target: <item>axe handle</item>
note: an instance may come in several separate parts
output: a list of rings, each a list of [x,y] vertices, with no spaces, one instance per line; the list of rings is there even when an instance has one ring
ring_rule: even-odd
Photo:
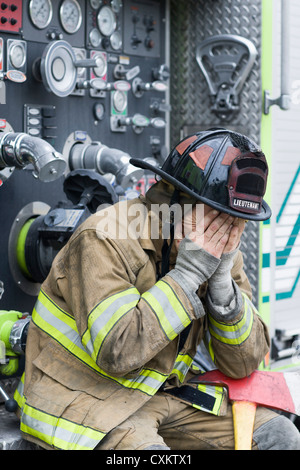
[[[235,450],[251,450],[252,446],[252,438],[253,434],[254,424],[256,409],[256,404],[251,402],[243,401],[234,401],[232,404],[233,420],[234,430],[235,446]]]

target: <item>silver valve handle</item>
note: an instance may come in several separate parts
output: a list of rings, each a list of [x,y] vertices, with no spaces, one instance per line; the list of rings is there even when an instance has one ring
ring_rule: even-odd
[[[114,69],[114,77],[119,80],[120,79],[125,79],[129,81],[133,79],[138,75],[140,74],[140,66],[138,65],[133,67],[129,69],[127,69],[121,64],[117,64]]]
[[[101,59],[97,58],[92,58],[90,59],[85,59],[75,60],[74,62],[74,66],[77,68],[96,68],[102,65],[102,63]]]
[[[122,117],[118,119],[118,122],[119,126],[127,126],[131,125],[142,128],[148,127],[150,123],[150,118],[149,120],[146,116],[139,114],[135,114],[134,116],[130,117]]]
[[[5,407],[6,411],[11,412],[15,412],[18,408],[18,406],[17,401],[9,397],[5,390],[0,386],[0,397],[1,395],[5,402]]]
[[[152,90],[160,92],[164,92],[168,89],[168,85],[164,82],[158,80],[151,82],[146,82],[148,83],[143,82],[141,78],[138,77],[133,80],[132,87],[133,94],[138,98],[139,98],[143,95],[145,91],[150,91]]]
[[[136,134],[140,134],[146,128],[150,126],[156,128],[156,129],[160,129],[165,128],[166,124],[165,120],[159,117],[154,118],[150,119],[143,115],[139,114],[136,114],[132,117],[122,117],[117,119],[117,126],[119,127],[132,125],[133,130]]]
[[[165,92],[166,91],[168,87],[164,82],[157,80],[157,81],[145,83],[141,83],[137,85],[137,90],[148,91],[153,90],[161,92]]]
[[[91,80],[87,80],[77,83],[76,88],[81,89],[88,89],[92,88],[98,91],[114,91],[118,90],[123,91],[128,91],[131,87],[131,85],[126,81],[121,80],[114,82],[106,82],[102,79],[100,78],[96,78]]]

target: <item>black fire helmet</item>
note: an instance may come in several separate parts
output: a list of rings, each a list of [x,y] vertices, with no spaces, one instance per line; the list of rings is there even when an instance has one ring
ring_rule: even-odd
[[[265,155],[259,147],[246,136],[230,130],[218,128],[196,133],[181,140],[171,152],[160,169],[140,159],[130,159],[131,163],[136,166],[153,172],[171,184],[176,188],[213,208],[240,218],[256,221],[268,220],[271,216],[271,209],[263,199],[266,190],[268,167]]]

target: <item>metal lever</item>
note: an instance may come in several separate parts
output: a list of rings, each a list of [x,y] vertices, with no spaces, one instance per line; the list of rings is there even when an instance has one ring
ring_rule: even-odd
[[[5,401],[5,409],[9,412],[14,412],[17,410],[18,406],[17,402],[13,399],[8,396],[4,389],[0,386],[0,393]]]
[[[87,80],[83,81],[76,84],[76,88],[81,89],[88,89],[92,88],[98,91],[113,91],[117,90],[122,91],[128,91],[131,87],[131,86],[127,81],[119,80],[115,82],[106,83],[103,79],[99,78],[93,78],[95,79]]]
[[[102,64],[101,60],[96,58],[92,58],[90,59],[85,59],[75,60],[74,62],[74,66],[77,68],[89,68],[94,67],[92,68],[98,67]]]
[[[144,129],[150,126],[159,129],[165,128],[166,124],[165,120],[159,117],[152,118],[150,119],[143,115],[138,113],[131,117],[127,117],[113,116],[111,120],[111,131],[124,131],[124,126],[132,126],[133,131],[137,134],[142,133]]]
[[[252,42],[242,37],[228,34],[223,35],[212,36],[202,42],[198,47],[196,53],[196,60],[207,82],[212,101],[212,111],[224,119],[228,118],[232,113],[239,110],[239,95],[251,70],[257,55],[257,50]],[[243,67],[243,62],[246,57],[246,63]],[[235,78],[235,75],[239,69],[239,72]]]
[[[160,92],[165,92],[168,88],[167,84],[161,81],[157,80],[153,82],[145,83],[143,82],[141,78],[138,77],[133,80],[132,87],[132,91],[135,97],[139,98],[143,96],[144,92],[147,91],[154,90]]]

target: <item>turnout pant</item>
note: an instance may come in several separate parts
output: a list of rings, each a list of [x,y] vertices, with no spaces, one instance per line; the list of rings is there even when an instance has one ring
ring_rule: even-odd
[[[154,449],[191,450],[234,450],[233,420],[231,407],[229,404],[226,416],[216,416],[196,409],[162,392],[158,393],[128,419],[114,429],[99,443],[96,450],[150,450]],[[299,432],[292,422],[287,418],[266,408],[257,407],[253,439],[253,449],[266,450],[300,450],[300,436]]]

